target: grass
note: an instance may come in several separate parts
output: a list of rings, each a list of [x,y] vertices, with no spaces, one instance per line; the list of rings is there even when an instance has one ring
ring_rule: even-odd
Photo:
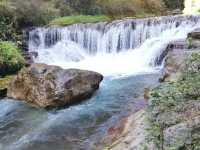
[[[111,17],[103,15],[94,16],[86,15],[79,15],[77,16],[70,16],[60,17],[53,20],[49,22],[49,25],[69,25],[79,23],[93,23],[107,21],[111,21],[115,19],[130,18],[126,16],[117,16]],[[150,14],[148,14],[144,12],[140,11],[142,12],[138,12],[137,15],[130,17],[131,18],[142,18],[156,16],[153,14],[148,13]]]
[[[69,25],[79,23],[92,23],[106,21],[112,20],[108,17],[103,15],[95,16],[91,16],[79,15],[77,16],[69,16],[57,18],[49,22],[51,23],[48,24],[53,25]]]

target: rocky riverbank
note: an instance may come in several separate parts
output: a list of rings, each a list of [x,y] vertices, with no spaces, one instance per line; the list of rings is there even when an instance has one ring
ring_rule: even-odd
[[[162,76],[160,78],[160,86],[150,91],[150,95],[149,104],[144,108],[126,118],[125,124],[120,136],[113,143],[108,150],[139,150],[143,149],[154,150],[162,150],[167,149],[180,150],[178,149],[199,150],[199,144],[200,120],[199,101],[200,97],[199,92],[199,82],[200,46],[199,47],[200,40],[199,36],[200,30],[198,29],[188,34],[187,41],[175,41],[168,45],[165,60],[165,65]]]

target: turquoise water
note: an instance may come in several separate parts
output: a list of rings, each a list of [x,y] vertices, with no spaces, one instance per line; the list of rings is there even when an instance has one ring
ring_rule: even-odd
[[[147,74],[145,75],[140,75],[114,79],[110,78],[105,78],[99,89],[92,98],[79,104],[62,109],[49,111],[41,109],[33,108],[23,103],[11,100],[6,98],[0,101],[0,149],[5,150],[77,150],[88,150],[92,149],[94,143],[98,142],[104,135],[108,129],[120,120],[124,116],[131,112],[136,110],[143,105],[141,98],[143,94],[144,88],[156,86],[159,74]]]

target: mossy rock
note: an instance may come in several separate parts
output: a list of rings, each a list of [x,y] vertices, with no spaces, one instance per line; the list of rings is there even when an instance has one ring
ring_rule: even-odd
[[[7,88],[9,84],[14,77],[15,76],[7,76],[3,78],[0,78],[0,97],[5,97],[7,94]]]

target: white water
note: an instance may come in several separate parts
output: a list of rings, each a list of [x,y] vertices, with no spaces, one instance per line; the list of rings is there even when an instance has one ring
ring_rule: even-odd
[[[108,24],[104,23],[90,24],[79,24],[66,27],[57,27],[39,28],[34,30],[30,33],[29,48],[30,51],[37,51],[39,55],[35,62],[39,62],[60,66],[64,68],[74,68],[97,71],[103,74],[104,76],[129,75],[141,73],[148,73],[156,71],[160,67],[154,65],[157,59],[166,47],[169,42],[174,40],[185,39],[188,33],[196,28],[200,27],[200,16],[177,16],[173,17],[169,16],[170,17],[161,17],[146,19],[139,19],[135,20],[133,19],[119,20]]]

